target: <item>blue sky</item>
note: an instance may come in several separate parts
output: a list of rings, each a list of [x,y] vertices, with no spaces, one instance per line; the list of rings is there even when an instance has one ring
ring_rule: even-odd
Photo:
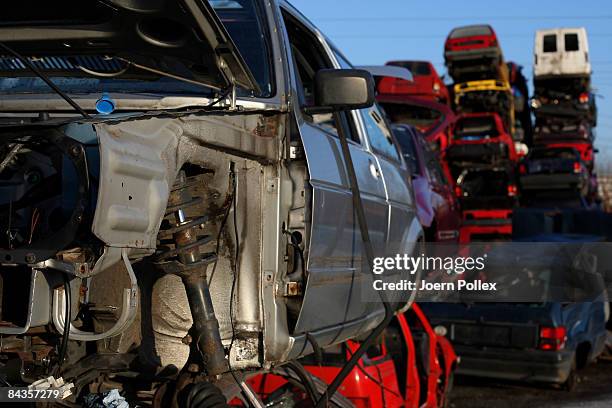
[[[446,35],[454,27],[467,24],[490,23],[496,31],[506,59],[516,62],[524,67],[523,71],[531,83],[533,54],[533,39],[536,29],[583,26],[587,28],[593,72],[593,86],[600,96],[597,101],[599,110],[596,145],[600,150],[600,164],[606,159],[612,162],[612,0],[587,0],[579,1],[557,0],[524,0],[504,1],[478,0],[431,1],[387,0],[370,1],[362,0],[289,0],[333,40],[355,65],[380,64],[392,59],[420,59],[433,61],[440,75],[445,73],[443,62],[443,47]]]

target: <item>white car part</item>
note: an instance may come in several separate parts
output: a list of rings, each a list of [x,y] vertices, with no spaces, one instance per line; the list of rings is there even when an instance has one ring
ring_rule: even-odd
[[[138,300],[138,290],[136,278],[127,254],[127,249],[110,248],[105,254],[112,254],[112,256],[119,256],[119,260],[123,261],[130,280],[130,287],[124,289],[121,314],[117,321],[110,329],[105,332],[99,333],[81,331],[70,324],[69,333],[69,340],[92,341],[96,341],[117,335],[126,329],[132,322],[136,316]],[[65,294],[63,288],[56,288],[53,293],[53,299],[52,320],[55,327],[58,332],[63,333],[65,321]]]

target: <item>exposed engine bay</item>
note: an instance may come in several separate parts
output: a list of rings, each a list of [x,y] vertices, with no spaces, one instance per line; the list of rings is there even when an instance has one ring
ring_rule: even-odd
[[[235,370],[255,370],[269,367],[289,353],[289,333],[299,313],[302,290],[306,279],[304,260],[309,228],[306,162],[297,160],[285,167],[281,154],[289,146],[278,146],[286,130],[279,114],[233,114],[215,113],[76,122],[57,126],[6,126],[0,135],[0,283],[1,287],[0,334],[0,372],[5,383],[23,386],[50,375],[73,382],[73,403],[79,395],[117,388],[145,404],[175,402],[179,391],[192,383],[220,378]],[[285,343],[274,340],[275,347],[265,347],[263,333],[265,319],[274,319],[276,327],[285,327]],[[263,315],[264,301],[275,313]],[[286,260],[279,270],[278,259]]]

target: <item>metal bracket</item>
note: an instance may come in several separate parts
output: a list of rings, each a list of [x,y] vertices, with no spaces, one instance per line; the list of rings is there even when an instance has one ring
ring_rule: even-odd
[[[73,340],[88,341],[96,341],[117,335],[126,329],[132,322],[136,316],[138,295],[137,281],[127,254],[128,248],[109,248],[104,254],[112,254],[111,258],[118,255],[118,260],[123,260],[125,266],[130,280],[130,288],[124,288],[121,314],[115,325],[105,332],[101,333],[86,332],[78,329],[71,325],[69,329],[69,339]],[[53,323],[57,331],[62,333],[64,329],[65,319],[65,294],[62,288],[56,288],[53,293],[53,302],[52,317]]]

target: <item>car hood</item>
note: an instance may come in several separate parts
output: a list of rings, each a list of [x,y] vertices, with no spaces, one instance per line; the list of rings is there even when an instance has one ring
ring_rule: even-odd
[[[225,89],[232,85],[236,85],[247,90],[258,91],[257,83],[229,35],[213,9],[206,0],[100,0],[96,1],[62,0],[51,2],[39,2],[35,0],[21,0],[4,9],[0,21],[0,42],[33,61],[39,69],[58,76],[86,75],[87,71],[108,75],[121,71],[121,78],[150,76],[157,71],[170,74],[206,85],[214,89]],[[0,50],[0,75],[10,76],[33,75],[17,61]]]

